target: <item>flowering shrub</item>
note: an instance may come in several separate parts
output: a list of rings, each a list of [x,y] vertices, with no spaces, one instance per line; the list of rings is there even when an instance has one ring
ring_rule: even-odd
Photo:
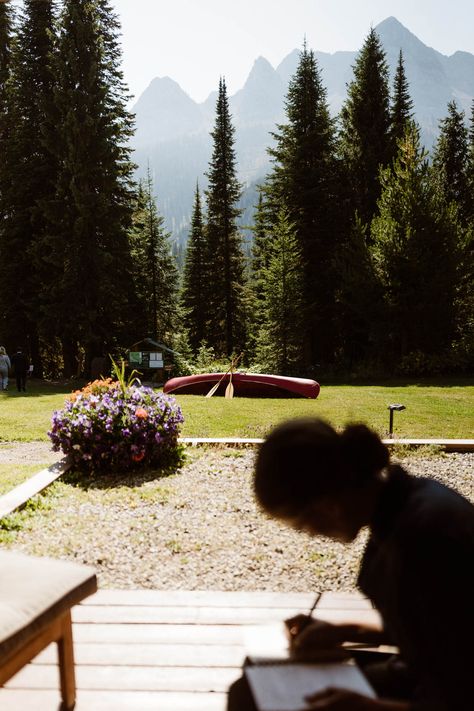
[[[72,458],[73,467],[91,470],[103,470],[130,469],[138,466],[166,464],[179,456],[180,448],[177,441],[180,425],[183,421],[182,413],[174,398],[155,391],[151,388],[131,383],[126,383],[109,379],[97,380],[69,396],[63,409],[53,413],[51,429],[48,433],[55,451],[61,450]]]

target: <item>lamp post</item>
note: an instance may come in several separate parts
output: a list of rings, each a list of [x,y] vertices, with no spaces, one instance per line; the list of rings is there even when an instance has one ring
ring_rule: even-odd
[[[389,437],[392,438],[393,436],[393,415],[394,411],[402,411],[406,409],[406,407],[402,404],[390,404],[388,407],[390,413],[389,422]]]

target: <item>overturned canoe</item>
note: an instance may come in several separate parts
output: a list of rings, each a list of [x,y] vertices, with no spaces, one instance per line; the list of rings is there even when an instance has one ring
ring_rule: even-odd
[[[251,397],[280,398],[302,397],[316,399],[321,388],[316,381],[309,379],[265,374],[241,373],[237,372],[232,374],[232,381],[234,388],[235,396]],[[230,381],[230,374],[218,373],[207,373],[173,378],[167,381],[163,388],[163,393],[206,395],[212,387],[221,381],[214,395],[224,395],[226,388]]]

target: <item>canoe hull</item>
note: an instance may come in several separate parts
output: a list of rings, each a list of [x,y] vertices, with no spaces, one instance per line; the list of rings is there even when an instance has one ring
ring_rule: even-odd
[[[232,381],[236,397],[284,398],[301,397],[315,399],[319,395],[320,387],[316,381],[309,379],[263,374],[232,373]],[[210,373],[173,378],[167,381],[163,389],[163,393],[206,395],[212,387],[222,379],[215,395],[220,396],[224,395],[226,387],[230,381],[230,375],[221,373]]]

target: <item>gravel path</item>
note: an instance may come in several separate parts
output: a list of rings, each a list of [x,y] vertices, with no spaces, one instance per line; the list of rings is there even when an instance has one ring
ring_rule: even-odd
[[[50,442],[0,442],[0,463],[10,463],[19,462],[25,464],[46,463],[51,464],[63,458],[62,452],[56,452],[52,451]]]
[[[16,514],[22,530],[3,532],[3,545],[35,554],[74,559],[97,567],[101,587],[129,588],[303,591],[314,589],[352,590],[365,537],[363,533],[350,547],[321,538],[312,539],[268,519],[259,512],[254,502],[251,485],[254,451],[230,449],[189,449],[187,463],[179,473],[171,477],[159,479],[135,478],[118,482],[105,481],[88,489],[61,482],[54,484],[35,510]],[[431,457],[414,456],[402,461],[413,474],[435,476],[474,501],[474,454],[439,454]]]

